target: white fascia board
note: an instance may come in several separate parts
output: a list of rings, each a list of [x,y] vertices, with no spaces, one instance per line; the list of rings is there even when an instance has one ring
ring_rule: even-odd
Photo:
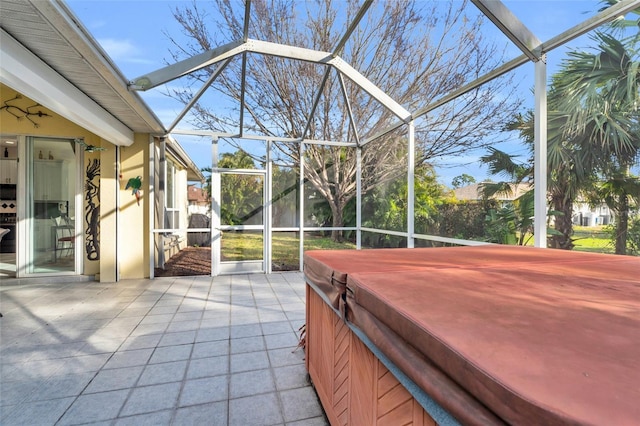
[[[189,169],[192,173],[192,174],[196,176],[198,181],[204,182],[206,179],[198,167],[184,150],[183,148],[177,140],[171,136],[168,136],[166,140],[168,143],[165,145],[169,148],[168,150],[181,162],[182,162],[186,169]]]
[[[247,51],[263,54],[330,65],[334,67],[343,74],[381,103],[403,121],[407,122],[411,120],[411,113],[404,108],[390,97],[388,95],[338,56],[334,57],[331,53],[268,42],[260,41],[251,39],[247,41]]]
[[[110,142],[116,145],[128,146],[133,143],[134,132],[64,78],[6,32],[0,28],[0,81],[4,84],[39,103],[54,112]]]
[[[245,44],[241,39],[194,56],[162,68],[145,75],[136,78],[130,81],[130,90],[141,90],[145,91],[194,72],[203,68],[244,52],[246,48]]]

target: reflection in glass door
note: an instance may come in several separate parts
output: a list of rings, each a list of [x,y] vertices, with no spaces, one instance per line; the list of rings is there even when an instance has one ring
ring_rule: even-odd
[[[29,138],[26,151],[27,157],[27,172],[25,201],[26,225],[25,258],[24,269],[27,274],[42,274],[73,273],[77,272],[77,230],[76,223],[81,219],[76,217],[76,180],[77,172],[76,148],[74,140],[41,138]]]
[[[224,274],[233,273],[264,272],[265,239],[264,234],[264,201],[265,177],[264,172],[221,172],[220,179],[220,228],[221,232],[220,255],[220,273]]]

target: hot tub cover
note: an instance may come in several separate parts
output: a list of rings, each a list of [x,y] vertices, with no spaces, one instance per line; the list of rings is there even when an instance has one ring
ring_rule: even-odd
[[[636,424],[640,418],[640,284],[640,260],[635,258],[516,247],[480,248],[488,256],[482,264],[470,265],[483,257],[477,250],[463,250],[459,259],[452,257],[450,266],[430,264],[421,269],[392,272],[365,272],[347,273],[348,309],[356,325],[363,328],[364,334],[375,334],[371,320],[358,324],[358,309],[376,319],[504,420],[516,424]],[[404,365],[404,372],[418,383],[421,372]],[[446,250],[434,249],[433,258],[439,257]]]
[[[610,274],[607,269],[602,267],[602,260],[597,254],[568,252],[564,250],[554,250],[550,256],[549,250],[530,247],[521,247],[494,245],[480,246],[402,249],[342,250],[310,250],[304,253],[304,272],[307,280],[326,295],[334,308],[338,309],[340,299],[345,293],[348,274],[363,272],[389,272],[433,268],[481,268],[510,267],[515,264],[530,266],[543,264],[554,268],[555,273],[562,274],[572,273],[571,269],[567,271],[563,265],[567,260],[573,264],[579,262],[592,273],[606,277]],[[608,256],[608,263],[624,262],[627,258],[620,256]]]

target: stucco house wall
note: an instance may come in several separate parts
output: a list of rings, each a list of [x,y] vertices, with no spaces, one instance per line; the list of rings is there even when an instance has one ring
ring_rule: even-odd
[[[41,105],[38,110],[46,114],[37,118],[37,127],[28,120],[18,120],[6,110],[0,110],[1,132],[19,137],[23,144],[29,136],[71,140],[82,139],[85,144],[101,148],[92,152],[85,152],[81,145],[77,146],[77,155],[82,155],[82,180],[76,184],[81,194],[82,203],[81,212],[86,212],[88,204],[85,189],[85,170],[95,160],[100,161],[100,176],[96,182],[99,188],[100,228],[99,240],[100,259],[93,259],[85,254],[84,237],[88,227],[83,213],[77,217],[82,223],[80,243],[76,248],[82,258],[82,268],[79,274],[97,277],[100,281],[111,282],[121,279],[149,277],[150,252],[148,248],[152,227],[149,213],[154,203],[148,198],[154,195],[150,190],[148,177],[150,173],[149,157],[150,143],[159,144],[159,139],[149,134],[135,133],[132,146],[118,147]],[[185,160],[168,155],[169,160],[175,164],[176,205],[179,210],[178,228],[183,230],[188,227],[188,179],[198,172],[184,165]],[[15,98],[18,94],[26,105],[33,105],[37,103],[4,84],[0,84],[0,101]],[[125,189],[128,179],[141,176],[143,184],[142,196],[138,202],[130,189]],[[186,245],[186,231],[178,232],[182,244],[174,247],[167,253],[166,260]],[[19,246],[25,243],[25,235],[19,235]],[[24,185],[23,178],[20,184]]]
[[[43,115],[34,117],[37,125],[26,119],[18,120],[5,108],[0,111],[0,133],[17,139],[23,153],[34,136],[66,140],[65,154],[82,158],[82,164],[75,162],[76,179],[67,178],[78,186],[68,191],[77,207],[74,220],[76,225],[75,251],[82,256],[82,261],[57,274],[84,274],[108,282],[129,278],[141,278],[151,276],[154,220],[156,188],[150,173],[156,174],[153,147],[161,143],[167,132],[162,123],[137,94],[129,90],[128,81],[92,36],[86,30],[66,5],[36,0],[4,0],[1,7],[6,13],[0,14],[0,106],[17,96],[25,105],[36,105]],[[100,163],[100,175],[92,184],[99,186],[99,256],[87,257],[84,235],[89,226],[83,221],[89,204],[87,200],[85,176],[89,165],[95,166],[98,159]],[[176,141],[170,141],[179,170],[176,174],[177,204],[181,212],[179,228],[187,228],[187,179],[202,179],[201,174]],[[25,158],[21,158],[19,189],[22,205],[26,205],[25,182],[29,173],[25,166]],[[139,202],[126,187],[128,180],[139,176],[142,181],[141,196]],[[23,227],[17,244],[26,247],[24,239],[30,238]],[[16,277],[22,277],[21,261],[17,261]],[[46,277],[46,272],[37,271],[37,275]],[[85,150],[88,145],[97,148]]]

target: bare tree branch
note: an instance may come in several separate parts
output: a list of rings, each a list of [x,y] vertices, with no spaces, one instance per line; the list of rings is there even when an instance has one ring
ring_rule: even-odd
[[[372,6],[340,53],[343,59],[409,111],[430,103],[490,70],[501,62],[502,54],[496,46],[483,38],[480,29],[482,18],[480,14],[470,16],[467,2],[422,2],[414,0],[380,1]],[[253,54],[249,54],[245,86],[245,129],[271,136],[299,137],[304,129],[326,67],[318,64]],[[429,117],[416,125],[417,162],[426,164],[448,156],[461,155],[495,142],[495,136],[520,104],[507,77],[492,81],[430,113]],[[290,0],[254,0],[251,6],[250,38],[332,52],[360,5],[358,0],[312,0],[301,3]],[[303,159],[296,144],[277,143],[278,156],[291,165],[305,160],[305,176],[327,200],[334,214],[334,226],[341,226],[342,210],[348,201],[355,196],[355,149],[307,145]],[[185,45],[173,38],[172,60],[176,61],[242,37],[244,14],[243,3],[229,0],[215,0],[207,3],[195,2],[175,9],[174,16],[190,41]],[[241,90],[240,61],[233,59],[210,90],[228,101],[226,108],[201,100],[193,117],[193,125],[200,128],[222,131],[237,131]],[[363,152],[363,190],[405,173],[407,157],[407,129],[403,127],[378,141],[371,142]],[[315,115],[311,118],[308,135],[314,139],[348,141],[353,137],[347,104],[343,98],[338,78],[330,77],[322,91]],[[397,117],[352,81],[345,77],[344,82],[360,137],[365,138],[383,130]],[[214,69],[210,66],[190,75],[190,85],[204,81]],[[192,92],[188,89],[173,91],[172,96],[187,103]]]

